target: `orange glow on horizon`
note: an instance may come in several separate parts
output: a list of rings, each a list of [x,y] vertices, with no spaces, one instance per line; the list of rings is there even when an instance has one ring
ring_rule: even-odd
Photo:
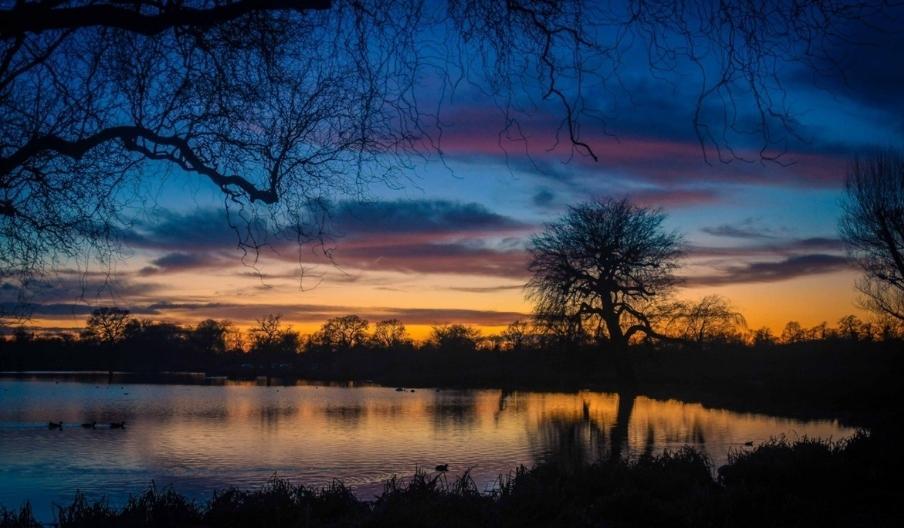
[[[680,292],[682,298],[697,299],[710,294],[725,296],[744,315],[751,330],[767,326],[778,336],[788,321],[797,321],[807,328],[825,321],[831,326],[844,315],[854,314],[866,320],[871,317],[856,305],[857,295],[852,286],[857,274],[853,272],[839,272],[826,276],[803,278],[788,281],[687,289]],[[485,336],[499,334],[510,321],[529,318],[531,308],[520,291],[488,294],[472,294],[468,296],[457,292],[449,295],[434,294],[424,298],[424,305],[418,306],[410,294],[390,295],[383,292],[383,307],[399,300],[393,309],[370,306],[354,306],[349,298],[354,292],[342,292],[338,297],[349,302],[339,305],[323,304],[318,307],[334,316],[358,313],[369,320],[372,325],[382,319],[397,318],[404,322],[412,338],[418,341],[427,339],[436,325],[454,323],[472,325]],[[244,333],[256,324],[256,319],[271,313],[284,313],[283,323],[304,335],[315,333],[328,317],[300,319],[292,316],[295,307],[287,301],[300,299],[296,290],[295,295],[277,294],[272,296],[280,302],[262,304],[257,311],[253,302],[241,307],[244,317],[235,317],[228,313],[219,313],[215,305],[208,311],[189,312],[163,309],[153,316],[135,315],[139,317],[185,325],[191,325],[208,318],[229,320]],[[53,317],[41,316],[27,321],[27,326],[37,329],[58,329],[76,331],[84,326],[87,316],[73,314]],[[428,322],[409,323],[389,310],[403,311],[410,309],[435,309],[438,317]],[[455,306],[471,306],[475,315],[469,318],[455,317],[445,321],[439,318],[445,309],[454,313]],[[494,323],[481,318],[482,314],[489,315],[494,313],[512,314],[509,318],[494,316]],[[319,300],[320,295],[311,295],[311,301]]]
[[[268,269],[273,278],[243,275],[247,267],[227,268],[208,274],[193,272],[173,273],[165,278],[149,277],[141,280],[154,288],[155,295],[93,300],[91,306],[136,306],[136,317],[192,326],[205,319],[229,320],[243,333],[254,326],[257,320],[269,314],[282,314],[284,323],[305,336],[314,332],[330,317],[357,314],[373,323],[385,319],[400,319],[414,340],[423,341],[429,337],[434,326],[444,324],[465,324],[475,327],[485,336],[497,334],[513,321],[530,319],[531,307],[522,288],[524,277],[505,278],[437,273],[433,274],[356,270],[340,272],[335,268],[315,269],[323,279],[316,287],[300,287],[297,280],[284,278],[294,267]],[[808,328],[826,322],[833,326],[843,315],[854,314],[869,320],[870,315],[857,307],[857,293],[854,287],[858,272],[851,270],[779,281],[685,288],[677,292],[679,298],[696,299],[713,294],[725,297],[745,316],[750,330],[766,327],[779,336],[786,323],[793,320]],[[71,314],[37,315],[26,323],[31,328],[76,331],[84,326],[87,316],[74,310]],[[153,306],[145,313],[141,313],[141,306]],[[162,304],[160,299],[173,299]]]

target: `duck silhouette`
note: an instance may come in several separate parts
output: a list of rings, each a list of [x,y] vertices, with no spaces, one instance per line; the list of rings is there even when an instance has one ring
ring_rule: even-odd
[[[748,442],[744,442],[744,446],[751,447],[755,444],[754,443],[753,441],[746,441]]]
[[[89,422],[85,423],[82,423],[81,426],[82,428],[91,429],[95,429],[96,427],[96,422]]]
[[[435,471],[440,472],[447,472],[449,469],[449,464],[440,464],[442,465],[438,465],[435,467]]]
[[[57,430],[62,430],[63,425],[63,421],[54,422],[50,421],[52,422],[48,422],[48,429],[52,430],[56,429]]]

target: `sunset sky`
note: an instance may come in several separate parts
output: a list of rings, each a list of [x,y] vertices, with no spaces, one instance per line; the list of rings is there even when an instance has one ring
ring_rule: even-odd
[[[92,308],[103,305],[125,306],[141,317],[189,323],[207,318],[229,319],[244,327],[267,313],[279,313],[298,330],[309,333],[327,317],[355,313],[370,320],[399,318],[420,338],[436,323],[468,323],[490,332],[531,312],[522,287],[527,278],[525,248],[531,234],[562,214],[569,204],[607,196],[628,196],[641,205],[662,207],[668,215],[667,227],[683,233],[688,251],[680,274],[687,279],[678,295],[692,299],[713,293],[727,297],[744,313],[751,328],[769,326],[778,332],[789,319],[810,326],[858,312],[854,282],[859,273],[847,262],[837,231],[846,165],[856,152],[901,144],[904,128],[902,36],[889,34],[876,37],[877,47],[838,49],[847,79],[828,74],[817,81],[805,69],[784,71],[782,95],[796,120],[797,138],[779,131],[769,153],[785,150],[780,163],[759,161],[762,138],[739,134],[728,141],[742,160],[722,161],[712,144],[701,145],[692,125],[697,85],[679,69],[665,80],[651,76],[643,61],[624,63],[619,86],[590,85],[584,96],[599,100],[606,119],[584,119],[581,134],[600,159],[596,162],[554,142],[559,109],[543,104],[520,124],[529,142],[503,130],[506,116],[477,92],[462,88],[445,107],[440,159],[418,160],[401,181],[335,194],[330,209],[328,248],[334,249],[332,264],[315,245],[281,240],[262,250],[256,262],[236,248],[236,235],[227,225],[221,192],[204,178],[163,168],[148,167],[145,182],[152,182],[126,212],[132,225],[122,233],[124,253],[113,262],[109,280],[103,268],[75,266],[51,279],[36,297],[31,325],[53,328],[81,326]],[[755,116],[742,100],[735,108],[739,131]],[[717,115],[717,108],[704,108],[704,114]]]

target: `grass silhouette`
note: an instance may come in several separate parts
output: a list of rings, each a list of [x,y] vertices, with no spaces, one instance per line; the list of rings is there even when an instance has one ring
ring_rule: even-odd
[[[257,490],[226,489],[202,504],[170,490],[151,487],[118,509],[102,501],[90,502],[79,493],[70,505],[58,508],[57,522],[60,527],[336,527],[419,526],[440,527],[641,526],[686,527],[822,526],[894,526],[902,519],[904,492],[899,481],[902,455],[892,434],[882,431],[872,434],[863,432],[838,442],[807,439],[770,441],[751,449],[733,452],[727,464],[715,471],[706,456],[690,447],[629,459],[609,459],[584,465],[544,464],[530,469],[522,467],[501,478],[493,491],[480,491],[467,472],[457,477],[420,471],[411,477],[388,479],[381,494],[372,501],[358,500],[349,488],[338,482],[318,490],[274,478]],[[18,511],[0,510],[0,528],[38,526],[27,503]]]

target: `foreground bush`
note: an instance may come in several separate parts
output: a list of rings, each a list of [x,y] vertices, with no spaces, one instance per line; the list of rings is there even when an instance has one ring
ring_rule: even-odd
[[[796,442],[774,441],[732,455],[728,464],[714,472],[706,456],[690,448],[629,460],[608,460],[589,465],[545,464],[530,470],[523,468],[500,480],[496,492],[481,493],[467,473],[456,479],[421,472],[408,479],[393,478],[385,484],[383,493],[373,502],[360,501],[340,482],[318,491],[275,478],[260,489],[249,491],[233,489],[215,493],[211,501],[200,505],[168,489],[161,492],[153,487],[117,509],[102,501],[91,503],[78,494],[71,505],[58,509],[58,522],[61,527],[162,527],[166,526],[229,527],[510,527],[601,527],[655,526],[670,527],[837,526],[899,526],[904,516],[904,493],[900,482],[901,456],[894,438],[879,439],[862,433],[844,442],[829,442],[804,439]],[[0,527],[38,527],[27,504],[18,513],[0,509]]]

